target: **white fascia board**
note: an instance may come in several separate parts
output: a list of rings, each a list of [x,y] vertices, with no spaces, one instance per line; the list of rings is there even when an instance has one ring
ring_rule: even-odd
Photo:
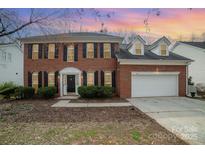
[[[152,60],[136,59],[118,59],[118,60],[121,66],[122,65],[189,65],[190,63],[190,61],[184,60]]]
[[[181,73],[179,72],[132,72],[132,75],[178,75]]]

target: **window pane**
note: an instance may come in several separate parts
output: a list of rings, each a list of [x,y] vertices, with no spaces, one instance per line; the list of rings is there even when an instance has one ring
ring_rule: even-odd
[[[92,43],[87,43],[87,58],[94,58],[94,44]]]
[[[109,43],[104,43],[104,58],[111,58],[111,44]]]
[[[167,46],[165,45],[161,45],[161,54],[162,56],[166,56],[166,54]]]
[[[87,84],[88,86],[93,85],[94,85],[94,72],[88,72],[87,75]]]
[[[68,56],[67,54],[68,57],[67,58],[68,60],[66,61],[70,62],[74,62],[74,45],[72,44],[67,46]]]
[[[113,85],[112,84],[112,73],[110,72],[105,72],[105,73],[104,77],[105,75],[104,85],[109,86]]]
[[[32,86],[35,90],[35,92],[37,92],[38,86],[38,72],[33,72],[32,75]]]
[[[48,59],[54,59],[55,49],[55,44],[49,44],[48,49]]]
[[[54,86],[55,82],[53,81],[55,81],[55,77],[54,72],[50,72],[48,75],[48,85],[50,86]]]
[[[136,55],[141,55],[141,44],[140,43],[136,43]]]
[[[33,44],[32,53],[32,59],[38,59],[38,48],[39,48],[38,44]]]

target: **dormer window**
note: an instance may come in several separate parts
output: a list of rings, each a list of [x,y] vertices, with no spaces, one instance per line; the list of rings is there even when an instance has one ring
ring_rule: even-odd
[[[142,47],[140,43],[136,43],[136,55],[142,55]]]
[[[165,44],[161,44],[160,48],[161,56],[166,56],[167,54],[167,46]]]

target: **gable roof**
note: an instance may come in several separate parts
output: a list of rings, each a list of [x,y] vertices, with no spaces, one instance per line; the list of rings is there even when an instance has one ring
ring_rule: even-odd
[[[171,43],[169,40],[170,39],[168,39],[164,36],[160,38],[151,44],[149,47],[150,50],[154,48],[158,45],[160,41],[164,40],[169,46]]]
[[[81,41],[88,40],[96,42],[97,40],[100,41],[105,41],[107,40],[117,42],[122,42],[123,40],[123,38],[119,36],[116,36],[108,34],[96,32],[73,32],[69,33],[54,34],[44,35],[34,36],[22,38],[18,39],[22,42],[42,42],[46,41],[51,42],[57,41],[55,42],[62,41],[76,41],[80,42]]]
[[[205,49],[205,42],[192,42],[180,41],[180,43],[188,44],[189,45],[197,47],[204,49]]]
[[[150,45],[145,45],[144,51],[144,55],[134,55],[129,52],[128,49],[120,49],[120,51],[116,53],[116,57],[119,59],[137,59],[152,60],[179,60],[192,61],[192,60],[185,57],[179,55],[172,52],[169,53],[169,56],[160,56],[150,51]]]
[[[137,39],[142,43],[143,43],[145,46],[146,42],[140,35],[137,35],[135,39],[128,44],[127,47],[128,49],[131,48],[134,43]]]

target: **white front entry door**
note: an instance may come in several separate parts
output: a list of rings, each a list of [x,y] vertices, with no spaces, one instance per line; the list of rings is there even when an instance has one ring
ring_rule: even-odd
[[[132,77],[131,89],[132,93],[132,97],[145,97],[162,96],[178,96],[178,74],[162,74],[151,74],[153,73],[148,74],[144,73],[146,74],[133,74]]]

